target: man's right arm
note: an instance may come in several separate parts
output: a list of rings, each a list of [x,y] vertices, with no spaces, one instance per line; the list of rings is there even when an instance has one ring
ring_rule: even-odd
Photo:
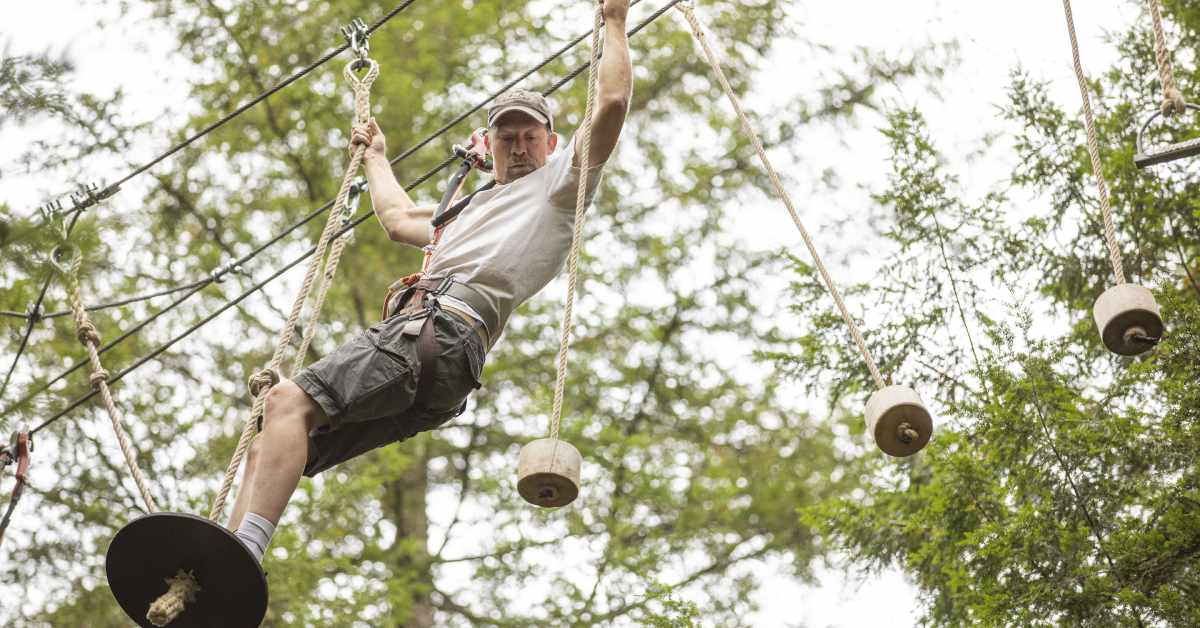
[[[375,120],[373,118],[367,126],[355,128],[352,132],[352,145],[361,143],[367,146],[364,156],[364,168],[374,212],[391,240],[420,248],[430,242],[430,224],[434,210],[434,206],[417,206],[411,199],[397,180],[387,159],[385,139]]]

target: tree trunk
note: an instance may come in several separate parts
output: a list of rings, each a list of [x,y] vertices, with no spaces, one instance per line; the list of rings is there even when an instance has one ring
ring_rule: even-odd
[[[393,613],[393,625],[409,628],[433,628],[433,608],[429,598],[429,588],[420,584],[432,582],[432,573],[428,548],[428,520],[426,510],[426,502],[428,486],[428,447],[426,439],[419,437],[401,445],[408,447],[413,457],[412,464],[393,481],[387,484],[387,496],[391,505],[392,519],[397,528],[397,543],[405,547],[396,553],[395,574],[414,575],[413,586],[409,588],[412,598],[411,605],[398,604]],[[406,614],[401,611],[407,606],[412,610]]]

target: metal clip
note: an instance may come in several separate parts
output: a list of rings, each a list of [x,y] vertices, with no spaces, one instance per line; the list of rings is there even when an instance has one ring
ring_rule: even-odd
[[[351,67],[356,70],[369,65],[368,59],[369,51],[369,33],[366,25],[360,18],[355,18],[350,24],[341,28],[342,33],[346,39],[349,46],[357,58]]]
[[[226,279],[226,275],[230,273],[244,274],[243,268],[235,262],[232,261],[216,269],[211,273],[209,278],[212,283],[221,283]]]
[[[62,211],[62,201],[59,199],[55,199],[39,207],[38,210],[45,222],[49,223],[53,221],[56,215]]]

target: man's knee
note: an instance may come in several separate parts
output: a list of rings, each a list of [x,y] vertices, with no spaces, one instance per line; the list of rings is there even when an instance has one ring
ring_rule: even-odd
[[[263,431],[269,430],[269,426],[295,422],[304,426],[309,431],[326,422],[323,411],[299,386],[289,379],[284,379],[276,385],[268,392],[263,420]]]

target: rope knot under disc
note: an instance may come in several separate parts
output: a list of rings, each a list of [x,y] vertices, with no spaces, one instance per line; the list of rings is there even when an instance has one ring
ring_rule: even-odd
[[[146,616],[149,621],[156,626],[165,626],[174,620],[184,609],[186,603],[195,601],[196,593],[202,590],[194,576],[194,575],[181,569],[174,577],[165,579],[169,586],[168,592],[162,595],[151,604]]]
[[[248,387],[252,397],[257,398],[261,393],[266,391],[278,384],[281,380],[279,375],[274,369],[265,369],[250,376],[248,380]]]

